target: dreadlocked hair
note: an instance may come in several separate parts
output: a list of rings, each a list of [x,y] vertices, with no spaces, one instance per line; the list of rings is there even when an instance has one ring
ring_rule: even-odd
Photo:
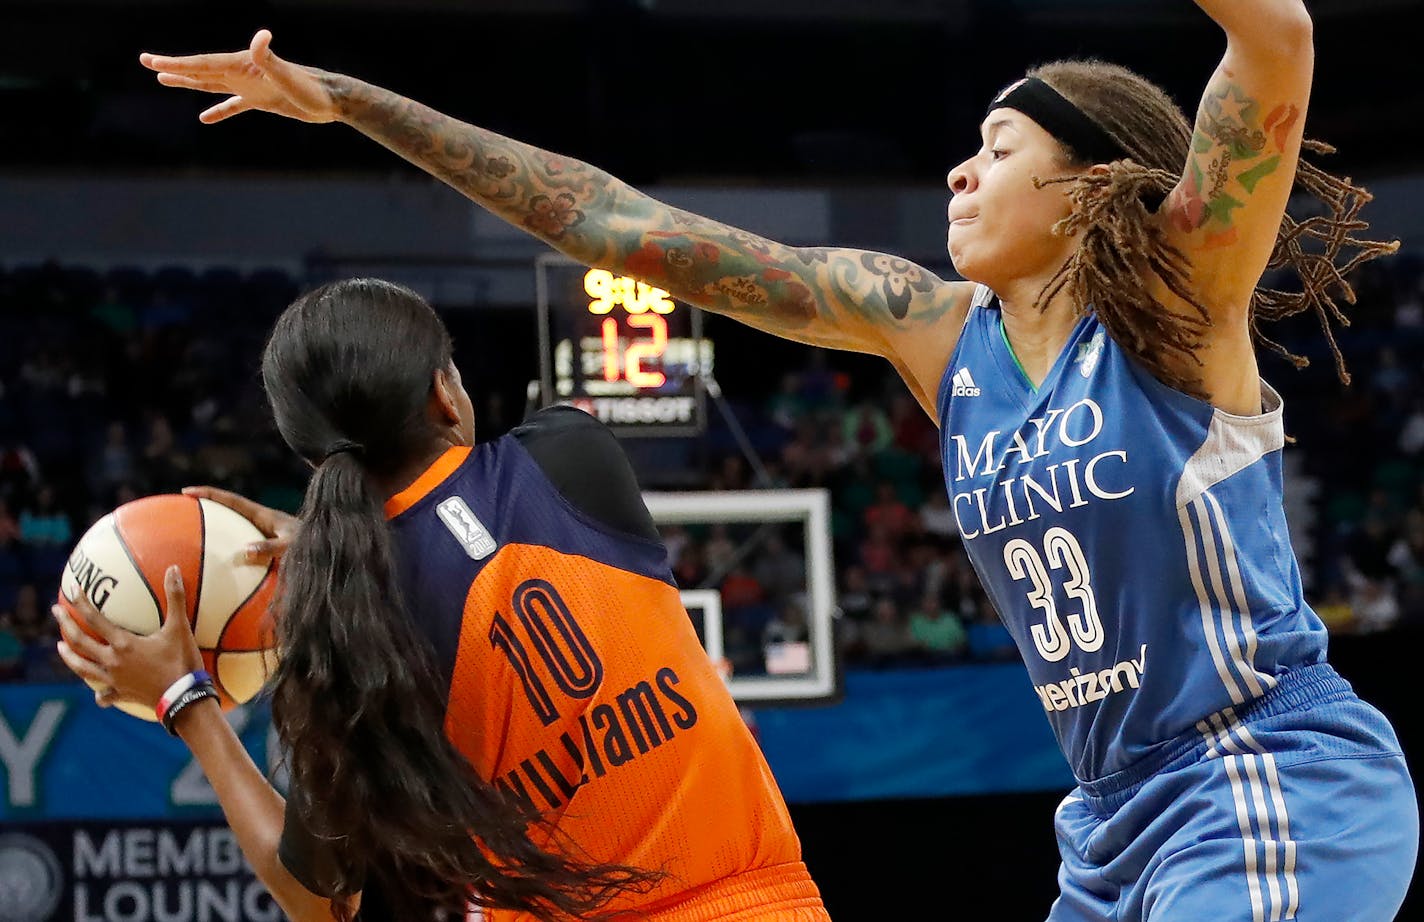
[[[1154,214],[1179,180],[1190,149],[1192,131],[1185,114],[1162,89],[1126,68],[1096,59],[1055,61],[1036,68],[1029,73],[1052,86],[1116,141],[1127,156],[1098,169],[1036,184],[1065,183],[1073,212],[1054,227],[1055,233],[1081,237],[1073,256],[1048,282],[1037,300],[1040,309],[1065,288],[1080,312],[1092,309],[1112,337],[1161,381],[1188,394],[1204,398],[1200,377],[1189,370],[1201,365],[1197,352],[1212,322],[1190,279],[1190,260],[1169,239]],[[1325,211],[1302,219],[1285,214],[1266,271],[1286,268],[1299,282],[1279,288],[1260,285],[1251,294],[1248,317],[1253,338],[1301,368],[1309,362],[1262,333],[1262,324],[1310,311],[1317,316],[1334,358],[1339,379],[1347,385],[1351,380],[1333,328],[1351,323],[1338,303],[1355,304],[1356,294],[1347,277],[1361,263],[1395,252],[1399,241],[1383,242],[1357,236],[1369,226],[1358,214],[1373,197],[1363,188],[1300,159],[1294,188],[1315,200]],[[1168,307],[1152,296],[1145,277],[1153,272],[1190,310]],[[1302,152],[1332,154],[1329,144],[1306,140]],[[1086,166],[1068,150],[1067,159]]]

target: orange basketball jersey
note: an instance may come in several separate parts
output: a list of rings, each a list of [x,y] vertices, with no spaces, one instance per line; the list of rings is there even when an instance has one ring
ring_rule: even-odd
[[[603,425],[575,409],[545,410],[511,435],[471,449],[452,449],[386,507],[401,559],[405,605],[432,646],[448,691],[447,734],[480,774],[540,808],[577,845],[597,860],[665,870],[670,875],[652,892],[624,897],[615,907],[654,920],[827,920],[818,891],[802,863],[799,841],[771,771],[694,631],[650,520],[639,535],[590,510],[620,495],[631,516],[648,519],[628,461]],[[486,919],[512,922],[514,913],[486,912]]]

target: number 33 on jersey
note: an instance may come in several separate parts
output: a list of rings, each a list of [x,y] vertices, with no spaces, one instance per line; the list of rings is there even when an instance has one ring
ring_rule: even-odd
[[[1281,449],[1284,443],[1280,398],[1263,383],[1263,415],[1235,417],[1159,383],[1119,349],[1093,315],[1083,316],[1040,387],[1034,388],[1021,371],[1003,333],[998,309],[982,288],[942,382],[939,400],[945,482],[967,552],[1005,626],[1013,634],[1060,743],[1078,778],[1098,778],[1131,764],[1159,743],[1191,728],[1206,714],[1241,705],[1266,692],[1286,665],[1317,661],[1324,656],[1324,626],[1304,602],[1283,513]]]

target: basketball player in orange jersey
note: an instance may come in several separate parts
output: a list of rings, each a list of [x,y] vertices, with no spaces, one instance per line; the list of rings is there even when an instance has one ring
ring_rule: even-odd
[[[419,295],[391,283],[359,278],[330,284],[303,295],[279,317],[263,355],[262,375],[277,424],[288,445],[314,467],[299,522],[222,491],[194,490],[248,515],[284,551],[278,593],[279,664],[270,682],[274,724],[290,755],[291,789],[285,804],[245,753],[214,699],[159,701],[202,663],[186,617],[170,617],[160,631],[143,638],[118,629],[84,600],[79,613],[109,645],[97,643],[58,607],[64,662],[116,699],[169,709],[163,720],[196,754],[251,865],[291,919],[401,919],[459,918],[473,902],[488,920],[645,919],[654,922],[829,922],[773,776],[684,610],[660,539],[626,457],[604,425],[575,408],[544,409],[505,437],[475,445],[474,417],[444,325]],[[168,612],[185,612],[181,580],[173,567],[167,582]]]

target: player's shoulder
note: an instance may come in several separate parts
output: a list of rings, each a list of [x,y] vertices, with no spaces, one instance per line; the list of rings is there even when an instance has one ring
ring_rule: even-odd
[[[611,430],[602,422],[590,414],[571,406],[557,404],[539,410],[531,414],[519,425],[510,430],[510,435],[526,445],[550,439],[591,439],[612,438]]]
[[[953,319],[945,322],[958,338],[974,322],[986,322],[998,323],[999,307],[996,293],[986,285],[970,282],[957,282],[961,287],[956,294],[954,309],[949,313]]]
[[[935,279],[934,285],[916,304],[915,308],[904,314],[888,313],[878,332],[883,344],[883,354],[894,366],[926,412],[935,416],[935,397],[946,367],[957,346],[962,331],[976,301],[976,293],[981,287],[972,282]]]
[[[948,319],[963,319],[973,308],[985,305],[994,299],[993,292],[986,286],[976,282],[960,279],[940,280],[934,289],[932,306],[928,314],[928,319],[938,322]]]
[[[972,308],[987,307],[992,304],[996,296],[992,289],[983,284],[965,281],[950,283],[958,286],[957,299],[964,305],[960,309],[967,314]]]
[[[546,472],[567,468],[570,460],[576,460],[577,466],[586,470],[620,470],[629,466],[626,455],[610,429],[595,417],[574,407],[563,405],[554,405],[532,413],[509,433]]]
[[[936,293],[937,305],[933,317],[938,328],[950,331],[952,335],[947,338],[954,340],[967,319],[975,309],[991,305],[995,297],[993,291],[983,284],[964,280],[949,280],[942,282]]]
[[[573,407],[556,405],[537,411],[510,432],[543,472],[546,478],[571,505],[609,528],[644,539],[657,540],[659,535],[644,504],[636,474],[628,457],[609,427],[591,415]]]
[[[943,325],[944,335],[940,337],[941,348],[945,350],[945,362],[940,367],[940,376],[937,383],[942,389],[950,372],[950,362],[959,351],[963,340],[967,346],[977,348],[981,341],[972,337],[965,339],[971,325],[997,321],[997,297],[990,287],[977,283],[962,281],[953,283],[957,287],[952,308],[947,310]]]

